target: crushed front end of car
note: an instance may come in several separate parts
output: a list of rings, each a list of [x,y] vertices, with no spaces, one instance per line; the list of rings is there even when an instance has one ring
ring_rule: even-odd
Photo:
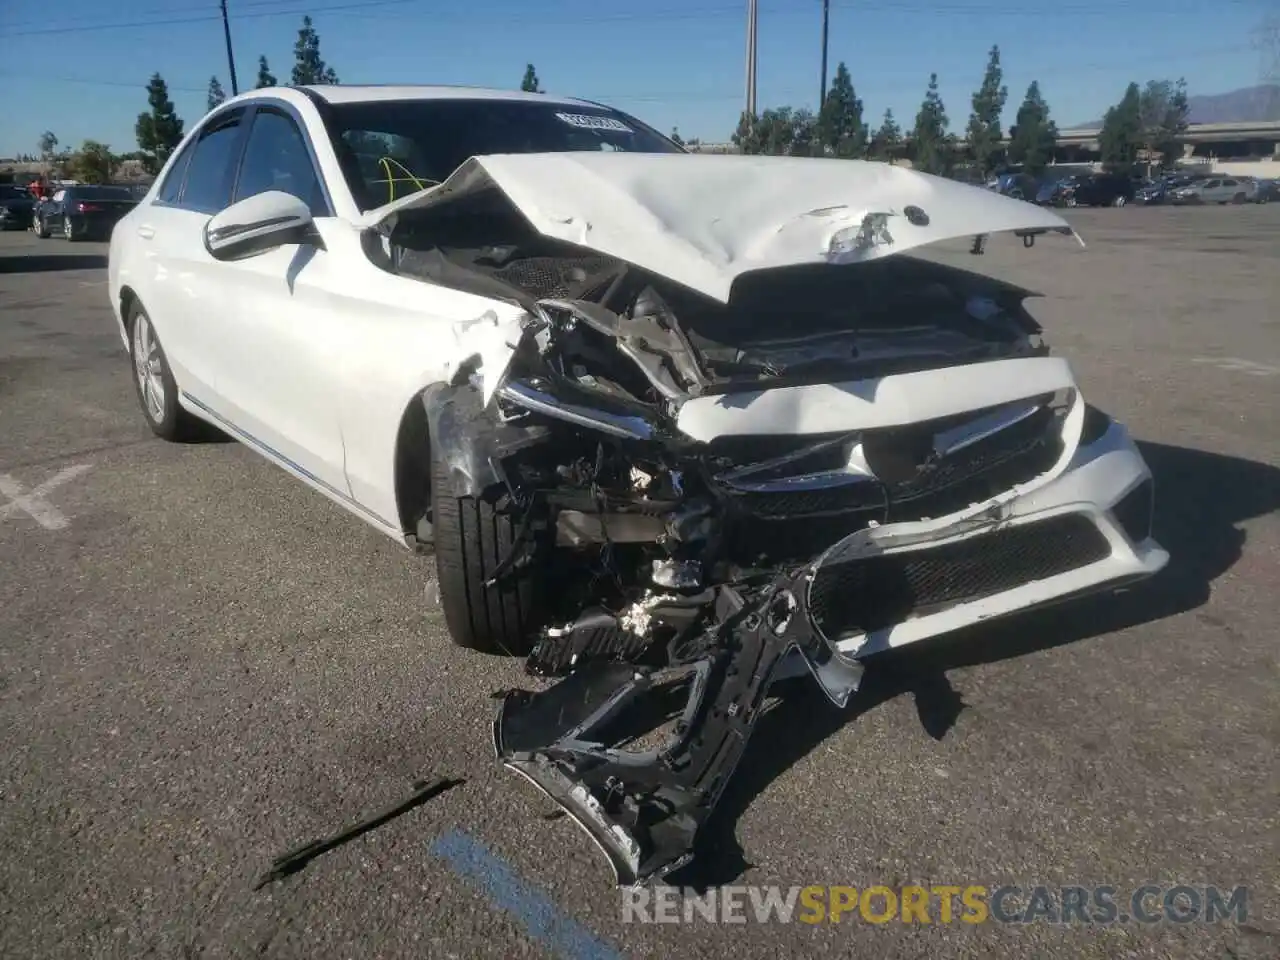
[[[637,249],[626,259],[538,233],[490,193],[470,196],[481,208],[446,212],[492,232],[450,245],[448,225],[422,219],[392,237],[398,271],[477,292],[504,289],[523,312],[460,323],[451,380],[424,393],[431,440],[454,492],[497,502],[519,520],[505,557],[467,590],[500,589],[504,579],[534,566],[551,577],[526,670],[557,681],[539,692],[507,691],[493,729],[497,755],[566,810],[600,845],[624,885],[661,877],[690,859],[696,837],[741,759],[771,683],[781,676],[807,672],[831,701],[842,707],[857,688],[868,656],[998,616],[1138,580],[1159,570],[1168,558],[1151,537],[1152,485],[1149,471],[1123,427],[1084,402],[1066,362],[1050,355],[1024,303],[1029,291],[939,262],[881,254],[910,228],[946,221],[946,206],[907,205],[894,215],[867,213],[828,230],[819,261],[739,271],[723,287],[715,272],[686,267],[679,282],[652,269],[669,251]],[[1009,218],[969,218],[981,232],[1017,231],[1029,247],[1053,215],[980,189],[937,186],[923,184]],[[821,208],[761,232],[761,246],[793,227],[808,230],[833,208]],[[664,727],[654,743],[636,739]]]

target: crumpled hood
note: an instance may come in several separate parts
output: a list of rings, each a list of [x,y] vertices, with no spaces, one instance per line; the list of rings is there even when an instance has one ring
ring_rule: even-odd
[[[727,155],[582,153],[488,155],[468,160],[443,183],[366,213],[357,225],[376,228],[406,210],[427,208],[493,186],[500,189],[540,233],[624,260],[726,303],[736,277],[749,271],[812,263],[847,263],[874,259],[952,238],[1010,231],[1055,231],[1076,235],[1065,219],[1048,210],[977,187],[883,163],[837,159]]]

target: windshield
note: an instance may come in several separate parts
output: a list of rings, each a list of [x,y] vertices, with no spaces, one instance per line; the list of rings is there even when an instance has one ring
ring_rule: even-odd
[[[327,111],[329,132],[350,188],[362,210],[372,209],[445,180],[456,168],[471,157],[493,154],[596,151],[615,151],[641,153],[680,153],[680,148],[648,126],[623,113],[600,107],[523,101],[450,99],[393,101],[332,104]]]
[[[80,199],[92,199],[133,200],[133,195],[127,187],[98,185],[99,186],[79,186],[74,189],[74,196]]]

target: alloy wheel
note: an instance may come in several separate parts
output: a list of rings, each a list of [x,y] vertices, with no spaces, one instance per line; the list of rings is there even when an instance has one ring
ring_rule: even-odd
[[[163,361],[159,351],[159,347],[146,314],[139,314],[135,320],[133,334],[133,347],[135,371],[145,411],[154,422],[159,423],[164,419],[166,392],[163,376]]]

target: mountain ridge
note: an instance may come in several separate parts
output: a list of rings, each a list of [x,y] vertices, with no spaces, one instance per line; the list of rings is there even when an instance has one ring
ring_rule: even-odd
[[[1189,122],[1194,124],[1215,123],[1239,123],[1280,121],[1280,84],[1262,84],[1214,94],[1188,96]],[[1103,121],[1099,119],[1092,122],[1073,125],[1062,129],[1069,130],[1096,129],[1101,127]]]

